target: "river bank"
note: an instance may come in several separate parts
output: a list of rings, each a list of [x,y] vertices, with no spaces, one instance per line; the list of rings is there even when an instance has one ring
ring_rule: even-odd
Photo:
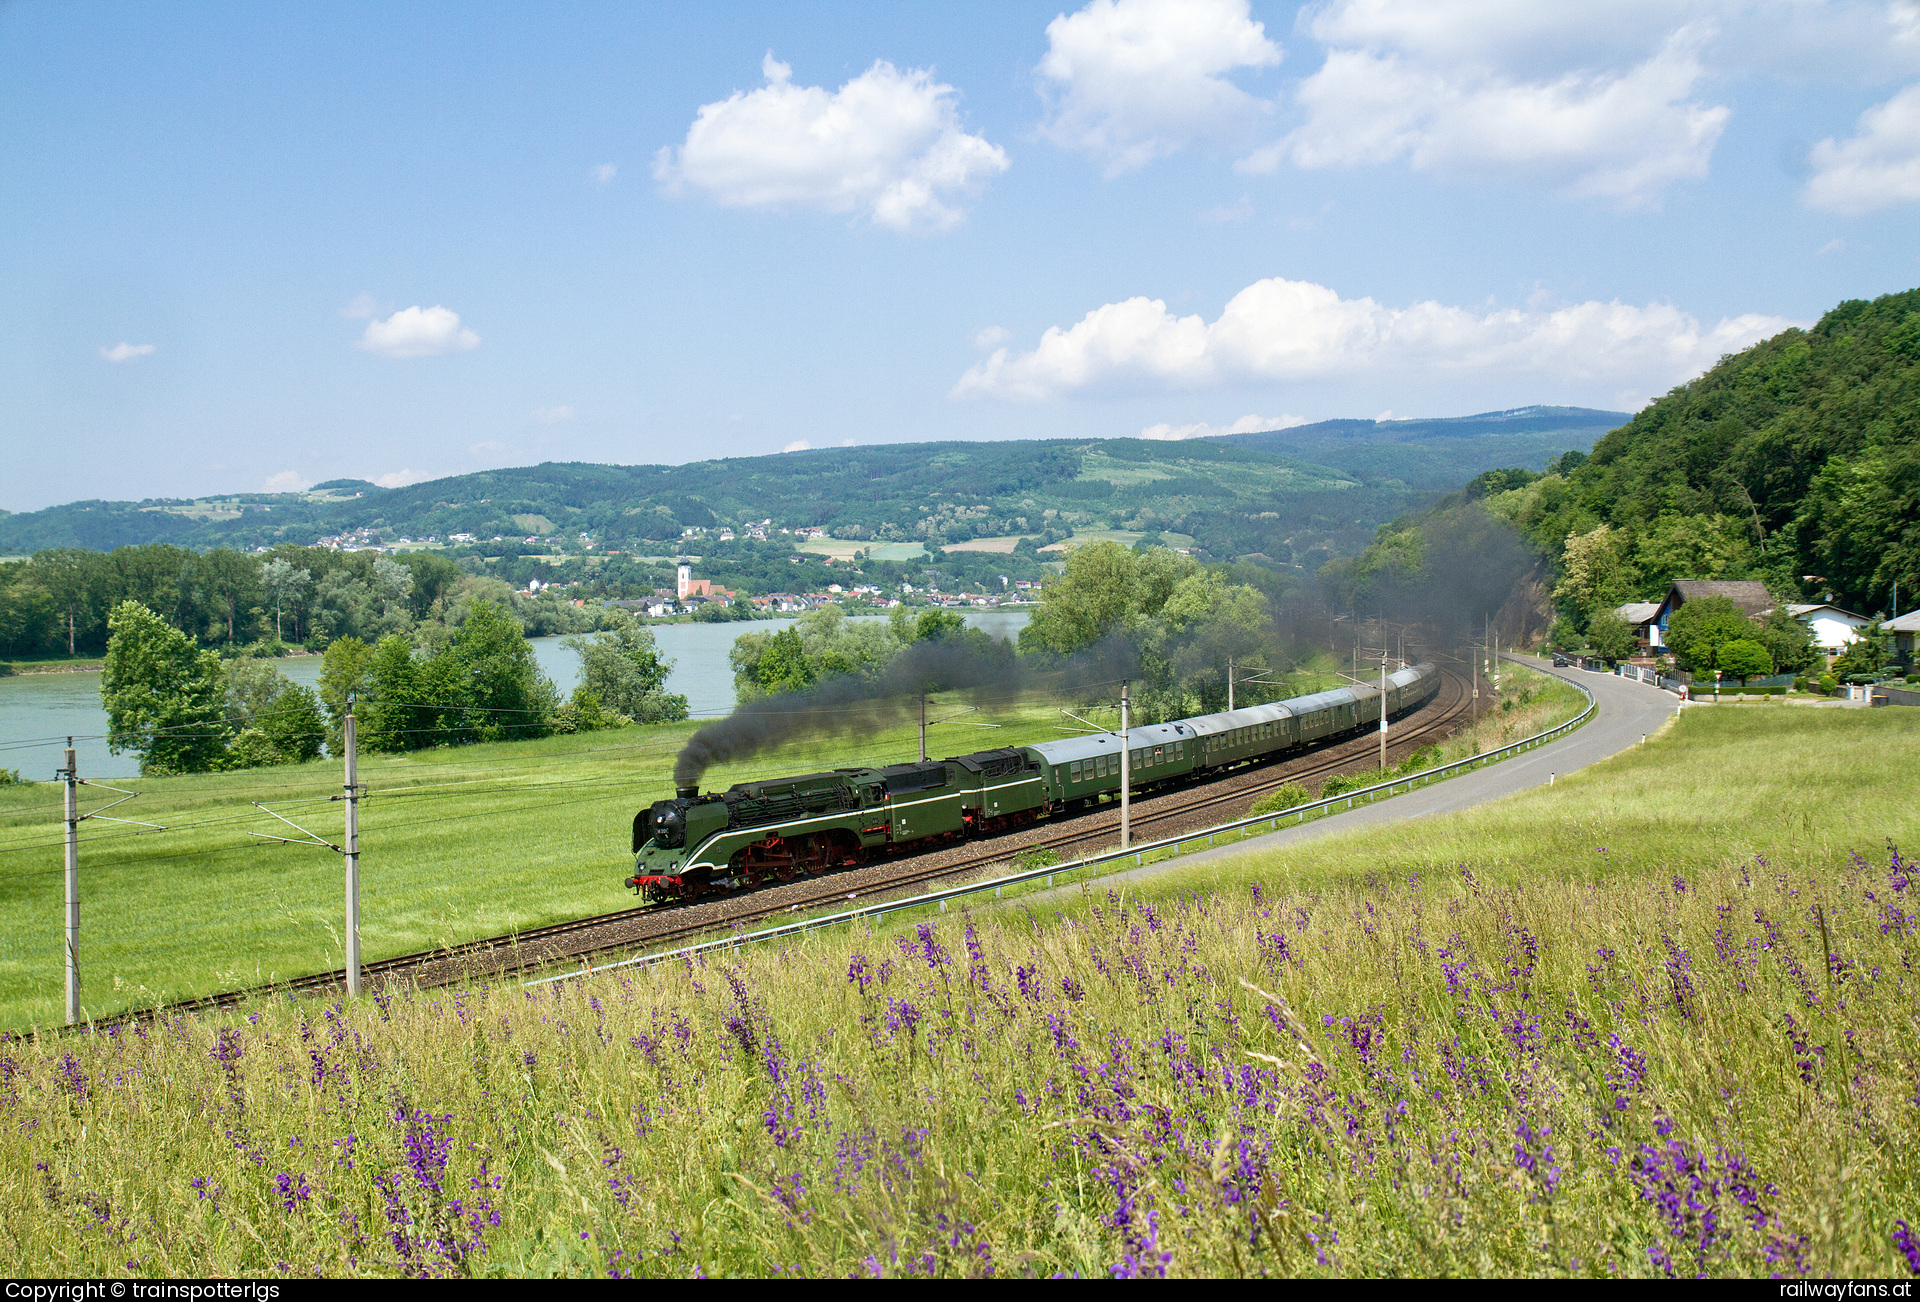
[[[0,676],[0,768],[15,769],[27,780],[48,781],[62,764],[66,738],[72,735],[82,774],[88,777],[106,779],[138,776],[138,757],[130,753],[114,755],[106,742],[106,716],[99,699],[99,662],[57,662],[59,667]],[[797,621],[782,618],[732,622],[657,622],[652,627],[661,653],[674,662],[666,690],[686,696],[692,717],[718,717],[731,712],[734,704],[733,676],[728,657],[736,636],[747,631],[780,631]],[[566,695],[578,682],[579,660],[557,635],[530,639],[540,669]],[[969,611],[966,622],[996,637],[1015,638],[1030,616],[1022,611]],[[309,653],[276,658],[271,662],[292,681],[311,687],[317,685],[324,657]]]

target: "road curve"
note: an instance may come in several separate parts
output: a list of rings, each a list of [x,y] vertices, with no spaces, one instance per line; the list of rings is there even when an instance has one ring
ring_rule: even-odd
[[[1556,669],[1533,657],[1501,657],[1515,663],[1583,685],[1594,694],[1598,707],[1593,720],[1558,740],[1433,785],[1263,835],[1100,878],[1100,884],[1140,878],[1191,865],[1290,846],[1340,832],[1462,810],[1548,783],[1551,775],[1564,775],[1628,749],[1659,729],[1679,706],[1674,697],[1662,689],[1610,674],[1574,669]]]

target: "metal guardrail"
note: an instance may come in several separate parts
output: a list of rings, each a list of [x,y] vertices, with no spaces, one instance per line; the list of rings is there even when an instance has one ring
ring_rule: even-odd
[[[1046,865],[983,881],[977,881],[703,942],[522,982],[523,986],[543,985],[638,966],[644,966],[786,937],[864,918],[875,918],[891,912],[933,905],[991,890],[997,897],[1009,886],[1045,879],[1050,887],[1055,876],[1131,858],[1144,867],[1145,855],[1206,839],[1210,846],[1218,836],[1266,823],[1276,831],[1280,820],[1292,815],[1300,825],[1307,815],[1343,804],[1350,809],[1356,799],[1375,797],[1405,784],[1410,793],[1414,786],[1487,764],[1555,740],[1590,720],[1598,705],[1592,691],[1574,679],[1561,678],[1588,698],[1586,708],[1576,717],[1530,737],[1464,759],[1272,813],[1251,816],[1198,831],[1089,856],[1063,864]]]

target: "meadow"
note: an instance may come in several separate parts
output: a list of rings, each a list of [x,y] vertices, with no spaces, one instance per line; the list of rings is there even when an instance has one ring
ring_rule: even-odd
[[[784,944],[573,981],[378,994],[351,1004],[271,999],[224,1015],[0,1043],[0,1251],[29,1274],[642,1275],[1893,1275],[1920,1271],[1912,1129],[1920,1099],[1913,965],[1920,918],[1907,862],[1883,838],[1911,838],[1913,811],[1883,799],[1920,758],[1920,732],[1897,711],[1697,711],[1648,744],[1555,785],[1475,811],[1134,883],[965,913],[846,925]]]
[[[619,884],[631,868],[630,827],[639,808],[673,794],[672,762],[697,721],[360,758],[360,780],[371,792],[361,805],[362,953],[373,959],[630,907],[636,902]],[[252,802],[337,844],[343,833],[339,761],[216,774],[114,780],[113,785],[142,793],[110,816],[162,824],[164,833],[103,822],[83,822],[80,854],[83,998],[88,1016],[335,968],[341,964],[342,863],[333,850],[259,840],[250,832],[299,839],[301,834]],[[43,783],[0,788],[0,1027],[51,1023],[61,1017],[62,788]],[[702,784],[709,790],[756,777],[915,757],[916,729],[903,725],[872,737],[827,736],[712,769]],[[929,748],[941,754],[1060,738],[1079,725],[1048,705],[991,706],[963,719],[1000,725],[991,729],[951,723],[930,730]],[[116,794],[83,787],[82,811],[104,808]],[[934,718],[967,708],[942,700]]]
[[[631,868],[630,821],[645,804],[673,795],[672,761],[698,721],[361,758],[361,849],[363,954],[369,961],[629,907],[636,901],[619,885]],[[336,844],[342,836],[341,765],[321,762],[219,774],[113,780],[141,796],[108,815],[162,825],[162,833],[105,821],[82,823],[80,858],[83,1007],[89,1017],[336,968],[342,964],[343,869],[330,849],[261,840],[254,833],[300,840],[301,833],[265,809]],[[62,791],[56,783],[0,786],[0,1028],[54,1023],[62,1019]],[[985,696],[933,699],[928,744],[935,756],[1056,740],[1094,723],[1113,727],[1118,714],[1074,701],[1000,700]],[[702,784],[709,791],[752,778],[913,759],[917,754],[916,726],[904,723],[871,736],[836,735],[828,722],[821,737],[711,769]],[[117,794],[86,787],[81,811],[104,809]],[[1301,692],[1328,679],[1301,677]]]

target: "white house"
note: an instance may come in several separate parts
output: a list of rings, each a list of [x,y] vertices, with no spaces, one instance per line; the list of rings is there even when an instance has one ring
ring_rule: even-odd
[[[1828,602],[1818,603],[1790,603],[1787,608],[1794,618],[1809,628],[1815,646],[1825,654],[1833,655],[1842,651],[1859,636],[1858,630],[1871,623],[1870,619]]]
[[[1920,609],[1883,622],[1881,628],[1893,637],[1893,651],[1896,659],[1906,664],[1912,664],[1916,647],[1916,640],[1920,640]]]

